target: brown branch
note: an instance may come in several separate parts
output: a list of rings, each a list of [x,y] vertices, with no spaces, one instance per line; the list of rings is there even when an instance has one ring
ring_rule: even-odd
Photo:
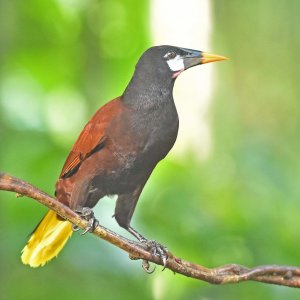
[[[300,268],[296,267],[271,265],[267,266],[260,266],[252,268],[248,268],[240,265],[232,264],[210,269],[179,258],[168,252],[169,257],[167,263],[167,268],[176,273],[179,273],[185,276],[194,278],[214,284],[219,284],[236,283],[248,280],[300,288]],[[36,200],[42,204],[53,210],[61,216],[82,229],[86,228],[87,222],[69,208],[39,189],[24,181],[1,172],[0,174],[0,189],[17,193],[17,196],[26,196]],[[102,226],[98,226],[93,233],[95,235],[105,240],[129,253],[130,258],[140,259],[162,265],[159,257],[153,255],[136,242],[127,239],[109,230]]]

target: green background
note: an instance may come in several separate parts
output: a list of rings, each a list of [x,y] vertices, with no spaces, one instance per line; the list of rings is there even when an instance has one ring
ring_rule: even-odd
[[[279,0],[220,1],[211,3],[214,23],[212,49],[205,49],[231,57],[230,61],[215,66],[217,84],[210,116],[215,147],[208,160],[199,162],[192,154],[187,154],[185,159],[178,161],[173,157],[167,158],[156,168],[143,193],[132,223],[147,236],[158,240],[179,256],[212,267],[229,263],[238,263],[249,266],[268,264],[298,265],[300,258],[299,210],[300,179],[299,138],[300,112],[299,100],[300,2]],[[149,5],[148,1],[128,0],[119,1],[39,0],[18,1],[0,0],[0,169],[28,181],[52,194],[55,182],[70,148],[84,124],[96,109],[108,100],[121,94],[132,74],[134,64],[142,52],[152,44],[149,29]],[[4,300],[35,299],[290,299],[300,299],[299,290],[251,282],[226,286],[214,286],[165,271],[158,267],[155,273],[149,276],[143,272],[140,261],[131,261],[124,252],[91,235],[80,237],[75,234],[58,258],[42,268],[32,269],[21,264],[19,257],[28,235],[47,209],[27,198],[15,198],[13,193],[0,192],[0,298]],[[112,219],[114,200],[105,199],[97,206],[97,214],[103,224],[128,236]]]

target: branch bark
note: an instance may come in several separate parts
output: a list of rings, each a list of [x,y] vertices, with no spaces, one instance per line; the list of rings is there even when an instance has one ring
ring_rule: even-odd
[[[208,268],[182,259],[169,252],[169,256],[166,267],[176,273],[214,284],[221,284],[236,283],[244,281],[255,281],[292,287],[300,287],[300,267],[271,265],[259,266],[252,268],[248,268],[244,266],[235,264],[231,264],[214,268]],[[68,207],[59,202],[54,198],[30,184],[22,180],[4,173],[0,173],[0,190],[4,190],[17,193],[17,196],[26,196],[36,200],[54,211],[62,217],[81,228],[85,229],[88,223]],[[119,248],[127,252],[132,259],[141,259],[147,262],[152,262],[158,265],[163,265],[158,256],[153,255],[145,249],[138,243],[125,238],[115,233],[104,227],[99,225],[95,230],[93,234],[100,238],[105,240]]]

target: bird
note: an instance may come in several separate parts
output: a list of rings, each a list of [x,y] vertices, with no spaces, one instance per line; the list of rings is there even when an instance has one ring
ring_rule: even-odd
[[[173,97],[173,89],[176,78],[184,71],[194,66],[227,59],[226,57],[201,51],[166,45],[150,47],[142,54],[137,63],[132,77],[123,94],[104,105],[96,112],[84,127],[68,156],[55,186],[55,195],[57,200],[70,208],[89,222],[83,233],[92,232],[99,224],[92,210],[102,197],[112,195],[117,195],[114,217],[119,225],[130,233],[141,243],[149,246],[154,253],[160,256],[165,266],[167,258],[166,248],[159,243],[147,239],[130,225],[135,208],[141,193],[154,168],[166,156],[173,146],[177,137],[179,125],[179,120]],[[21,259],[24,264],[33,267],[42,266],[58,255],[74,231],[79,230],[50,209],[34,230],[22,252]]]

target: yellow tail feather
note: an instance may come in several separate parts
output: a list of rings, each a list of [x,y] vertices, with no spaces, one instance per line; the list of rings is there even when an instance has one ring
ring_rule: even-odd
[[[25,264],[27,264],[32,267],[37,267],[42,266],[50,260],[57,256],[64,246],[67,241],[72,235],[72,225],[70,222],[59,219],[57,215],[54,211],[50,210],[45,216],[32,234],[27,244],[22,251],[21,261]]]

